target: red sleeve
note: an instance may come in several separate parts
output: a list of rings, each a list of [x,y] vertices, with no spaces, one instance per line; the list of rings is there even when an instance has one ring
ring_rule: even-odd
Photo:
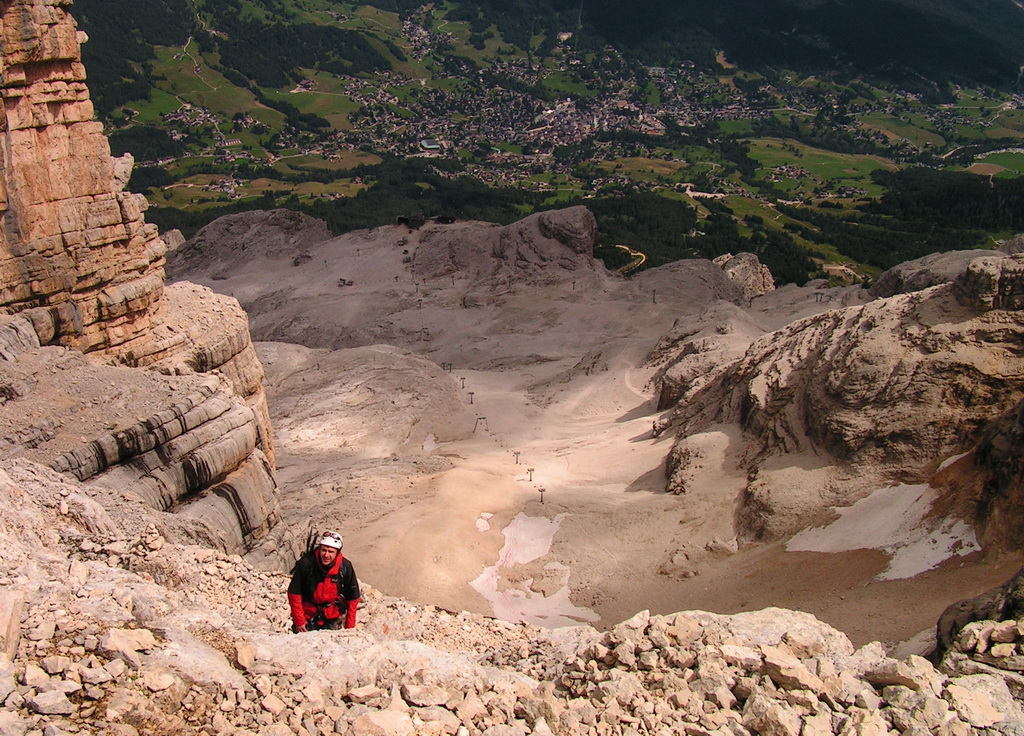
[[[356,613],[359,601],[359,599],[357,598],[347,602],[347,610],[345,626],[346,629],[354,628],[356,624]]]
[[[295,626],[300,628],[306,625],[306,618],[303,606],[301,595],[289,592],[288,595],[288,601],[291,612],[292,621]]]

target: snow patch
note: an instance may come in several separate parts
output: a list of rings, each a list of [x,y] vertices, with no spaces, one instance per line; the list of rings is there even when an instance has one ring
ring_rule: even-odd
[[[972,528],[960,520],[926,518],[938,494],[934,489],[926,485],[899,485],[879,489],[850,507],[834,509],[840,514],[838,519],[827,526],[807,529],[793,536],[787,544],[787,551],[840,552],[861,549],[877,549],[885,551],[890,557],[889,567],[876,577],[881,580],[905,579],[927,571],[954,556],[963,556],[980,549]]]
[[[527,589],[523,590],[501,585],[500,570],[531,562],[547,554],[554,536],[567,514],[562,513],[551,519],[540,517],[530,517],[521,512],[517,514],[503,531],[505,543],[499,553],[496,565],[484,568],[482,573],[469,585],[491,604],[494,615],[498,619],[555,628],[597,621],[600,617],[590,609],[575,606],[569,599],[570,592],[567,584],[549,596]],[[523,586],[528,588],[532,580],[526,580]],[[568,569],[564,578],[568,580]]]

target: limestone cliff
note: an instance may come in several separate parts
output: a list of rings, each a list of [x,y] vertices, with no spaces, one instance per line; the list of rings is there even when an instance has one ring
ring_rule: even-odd
[[[93,484],[133,488],[157,511],[206,509],[197,515],[226,549],[241,551],[252,547],[276,517],[272,445],[261,370],[250,341],[246,317],[234,300],[186,283],[164,289],[164,245],[155,226],[144,222],[145,197],[123,191],[131,170],[131,158],[113,159],[100,123],[95,121],[80,57],[81,35],[69,13],[70,0],[3,0],[0,5],[0,96],[4,102],[0,126],[0,353],[5,390],[0,422],[18,428],[6,437],[3,455],[34,454],[36,459]],[[136,380],[126,367],[86,404],[81,397],[95,393],[96,363],[149,369],[146,381]],[[213,374],[198,387],[167,377],[195,373]],[[104,398],[125,411],[104,413]],[[87,355],[88,361],[76,359],[60,348]],[[155,392],[152,382],[167,384]],[[89,415],[95,424],[81,423]]]
[[[147,205],[143,196],[121,191],[127,179],[123,170],[115,177],[115,164],[100,123],[95,121],[80,57],[80,37],[67,10],[71,1],[9,0],[1,4],[0,33],[2,40],[2,94],[4,109],[0,138],[2,144],[0,258],[0,300],[9,314],[39,307],[46,311],[52,331],[43,342],[56,342],[88,352],[97,350],[120,356],[132,351],[137,357],[150,353],[152,317],[163,291],[162,257],[165,249],[155,226],[145,223],[142,214]]]
[[[671,486],[685,489],[689,465],[695,461],[690,438],[721,424],[739,425],[743,432],[742,446],[734,452],[749,477],[738,519],[741,531],[756,537],[784,535],[814,520],[831,505],[846,505],[887,479],[922,477],[928,465],[974,446],[991,422],[1024,398],[1024,357],[1018,347],[1024,333],[1024,312],[1020,311],[1021,257],[1011,256],[977,261],[955,282],[802,319],[754,341],[743,356],[675,409],[671,421],[681,437],[670,458]],[[803,478],[770,479],[774,473],[800,474],[783,468],[802,468]],[[810,474],[810,468],[827,468],[818,474]]]

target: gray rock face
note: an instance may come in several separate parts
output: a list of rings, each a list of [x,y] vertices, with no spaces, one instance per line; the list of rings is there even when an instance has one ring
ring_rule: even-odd
[[[990,256],[973,260],[964,272],[959,275],[955,282],[957,299],[963,304],[982,309],[1001,309],[1018,310],[1024,308],[1024,253],[1010,256]]]
[[[169,280],[181,280],[187,274],[208,269],[230,269],[232,264],[259,257],[289,261],[302,258],[308,247],[332,237],[325,223],[302,213],[282,209],[253,211],[224,216],[204,227],[191,238],[168,254],[166,268]]]
[[[168,251],[174,251],[186,242],[183,234],[177,229],[172,229],[161,234],[161,238],[167,247]]]
[[[952,281],[965,270],[972,261],[981,257],[992,257],[992,251],[980,250],[968,250],[932,254],[900,264],[881,274],[869,290],[871,295],[878,298],[883,298],[920,290]]]
[[[1011,255],[1024,252],[1024,234],[1019,234],[1014,238],[1003,242],[1000,246],[998,250],[1003,253]]]
[[[1024,401],[997,422],[987,433],[974,452],[974,467],[976,474],[973,479],[979,489],[977,523],[983,531],[982,539],[991,536],[998,539],[1006,539],[1014,546],[1024,546],[1024,530],[1018,522],[1024,509]]]
[[[593,251],[597,220],[587,208],[580,206],[563,210],[538,213],[504,227],[481,223],[462,223],[454,227],[437,228],[426,235],[416,252],[413,263],[416,275],[424,279],[436,279],[458,273],[486,283],[511,283],[524,280],[536,282],[553,281],[565,277],[560,271],[594,271]]]
[[[754,253],[740,253],[735,255],[723,255],[716,258],[712,261],[724,270],[730,280],[737,284],[748,301],[753,298],[767,293],[775,289],[774,280],[769,269],[761,263]]]
[[[24,455],[91,484],[123,493],[129,488],[146,502],[154,514],[171,511],[194,520],[204,541],[230,551],[249,551],[278,518],[269,423],[262,386],[262,372],[249,341],[244,319],[237,307],[225,309],[224,299],[196,286],[178,284],[166,290],[165,308],[171,309],[180,301],[188,303],[189,329],[203,332],[203,338],[191,344],[186,331],[170,331],[161,366],[167,374],[135,368],[94,365],[77,351],[53,347],[32,347],[33,339],[15,345],[15,336],[32,333],[32,329],[17,331],[18,317],[9,322],[8,360],[0,362],[0,381],[9,387],[9,400],[0,405],[0,456]],[[205,373],[217,367],[219,375]]]
[[[960,460],[941,469],[931,479],[932,486],[943,490],[950,497],[962,499],[958,513],[973,523],[979,540],[986,548],[1006,547],[1019,550],[1024,544],[1024,531],[1019,522],[1024,509],[1024,402],[1020,402],[993,423],[986,431],[978,444]]]
[[[561,243],[577,253],[592,256],[597,227],[596,220],[592,213],[582,205],[562,210],[543,212],[538,215],[540,229],[542,234]]]
[[[979,430],[1022,394],[1020,361],[1009,347],[1024,326],[1024,315],[1018,312],[978,313],[956,304],[950,287],[939,287],[925,292],[824,314],[790,325],[757,341],[711,392],[725,391],[729,399],[722,405],[681,408],[680,413],[692,422],[710,414],[740,422],[754,441],[749,454],[750,459],[815,446],[845,460],[871,459],[883,462],[916,462],[956,449],[979,437]],[[922,426],[918,411],[947,405],[956,400],[958,408],[930,418],[929,426]],[[1002,344],[1008,346],[1004,354],[992,349]]]
[[[114,434],[102,436],[85,447],[54,459],[55,470],[72,473],[80,480],[112,489],[130,488],[156,511],[174,511],[207,525],[220,540],[219,547],[232,551],[248,551],[267,533],[279,517],[273,469],[265,455],[257,449],[259,431],[256,414],[211,383],[158,414]]]

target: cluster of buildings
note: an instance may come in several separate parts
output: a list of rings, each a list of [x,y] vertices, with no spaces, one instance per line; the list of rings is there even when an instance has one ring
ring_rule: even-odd
[[[595,59],[579,59],[567,44],[569,33],[544,64],[497,54],[486,68],[465,68],[465,60],[439,73],[451,76],[451,84],[436,84],[394,72],[339,78],[344,94],[359,105],[349,116],[350,129],[318,135],[288,129],[275,135],[268,152],[292,149],[329,158],[349,149],[403,156],[460,157],[464,165],[461,170],[492,186],[528,186],[548,190],[574,174],[574,168],[585,161],[656,156],[657,140],[670,126],[695,127],[725,120],[755,120],[783,113],[805,121],[839,108],[843,113],[828,123],[876,145],[892,144],[878,131],[864,129],[857,116],[871,110],[897,114],[911,105],[926,110],[935,129],[947,130],[980,123],[956,107],[937,108],[924,105],[910,93],[896,93],[886,100],[837,100],[834,92],[777,79],[773,84],[726,84],[696,70],[692,61],[667,67],[635,67],[609,48]],[[213,153],[228,162],[254,155],[227,148],[240,142],[222,135],[217,116],[204,108],[186,103],[163,118],[178,140],[189,130],[209,125],[217,137]],[[406,19],[401,28],[416,60],[435,53],[437,70],[444,68],[453,37]],[[618,171],[591,177],[583,185],[594,190],[641,189],[651,185]],[[773,168],[770,180],[815,178],[806,169],[792,165]],[[317,94],[313,80],[302,80],[292,91],[297,94]],[[233,132],[257,124],[250,115],[235,116]],[[722,179],[717,192],[733,191],[740,185]],[[552,89],[576,90],[553,99]],[[663,181],[664,186],[690,186],[676,181]],[[1024,107],[1024,100],[1004,106]]]
[[[405,20],[402,25],[403,34],[411,46],[411,55],[417,60],[421,60],[436,48],[443,43],[449,43],[453,40],[450,33],[435,33],[410,20]]]
[[[180,140],[186,135],[174,126],[178,125],[190,128],[195,128],[209,125],[215,128],[219,127],[220,117],[205,107],[198,106],[185,102],[180,105],[174,112],[166,113],[162,116],[163,121],[170,127],[170,136],[176,140]]]

